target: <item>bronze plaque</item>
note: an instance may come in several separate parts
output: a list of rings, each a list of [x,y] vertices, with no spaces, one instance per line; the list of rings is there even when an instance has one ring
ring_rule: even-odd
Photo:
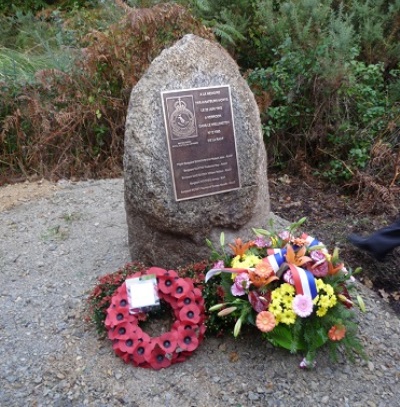
[[[171,169],[173,178],[175,197],[177,201],[201,197],[231,191],[240,188],[240,184],[232,110],[230,89],[228,85],[215,87],[199,88],[161,92],[166,132],[167,136]]]

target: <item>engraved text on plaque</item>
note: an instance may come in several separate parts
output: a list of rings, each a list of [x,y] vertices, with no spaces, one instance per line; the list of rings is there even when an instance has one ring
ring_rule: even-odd
[[[240,188],[240,181],[239,176],[230,91],[230,86],[199,88],[162,92],[162,98],[170,161],[173,178],[175,197],[178,201],[226,192]]]

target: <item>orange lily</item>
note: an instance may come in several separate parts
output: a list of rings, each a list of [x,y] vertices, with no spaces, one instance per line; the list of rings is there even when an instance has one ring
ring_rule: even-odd
[[[328,262],[328,274],[330,275],[334,275],[341,270],[344,266],[344,264],[342,263],[340,263],[335,266],[332,262]]]
[[[287,263],[292,264],[297,266],[301,266],[306,263],[312,261],[311,257],[305,256],[305,255],[307,248],[304,246],[301,248],[296,252],[294,250],[292,246],[288,244],[287,249],[286,257]]]
[[[255,287],[259,288],[263,286],[265,286],[269,284],[273,281],[278,280],[278,277],[274,275],[267,278],[259,275],[256,271],[249,271],[249,276],[250,280]]]
[[[252,241],[245,243],[244,244],[240,238],[236,238],[238,239],[235,239],[235,245],[229,244],[229,246],[232,250],[236,257],[237,256],[243,256],[249,248],[253,245],[253,241]]]
[[[253,270],[249,271],[249,277],[254,286],[259,287],[265,286],[271,283],[271,282],[279,279],[275,274],[271,266],[266,262],[263,261],[256,265],[254,272]]]

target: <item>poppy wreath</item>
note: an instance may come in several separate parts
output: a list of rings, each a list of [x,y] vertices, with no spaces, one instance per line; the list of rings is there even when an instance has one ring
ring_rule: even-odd
[[[204,338],[206,329],[204,300],[200,289],[194,287],[193,282],[190,278],[182,278],[173,270],[165,270],[154,266],[146,270],[134,274],[128,278],[140,277],[144,275],[155,275],[157,279],[158,295],[161,301],[169,304],[175,318],[170,331],[165,333],[158,337],[151,337],[140,328],[139,323],[143,318],[143,314],[130,314],[127,291],[125,282],[115,291],[112,297],[105,321],[105,326],[108,333],[108,338],[112,340],[114,352],[126,362],[139,367],[158,369],[165,368],[175,363],[182,362],[196,350]]]

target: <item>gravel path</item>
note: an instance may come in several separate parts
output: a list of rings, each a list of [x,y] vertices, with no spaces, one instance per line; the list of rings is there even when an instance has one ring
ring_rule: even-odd
[[[98,339],[95,331],[82,321],[84,301],[98,276],[114,271],[129,261],[123,194],[123,180],[118,179],[74,183],[60,182],[52,195],[25,203],[0,213],[0,306],[2,311],[0,321],[0,406],[110,406],[149,407],[302,406],[348,406],[353,407],[400,406],[400,354],[399,350],[400,320],[373,292],[361,286],[368,312],[360,316],[360,327],[369,362],[359,361],[353,364],[342,361],[332,366],[325,355],[318,356],[318,368],[313,371],[302,371],[297,367],[301,357],[272,347],[248,335],[237,340],[231,338],[207,339],[188,361],[160,371],[136,368],[115,357],[108,341]]]

